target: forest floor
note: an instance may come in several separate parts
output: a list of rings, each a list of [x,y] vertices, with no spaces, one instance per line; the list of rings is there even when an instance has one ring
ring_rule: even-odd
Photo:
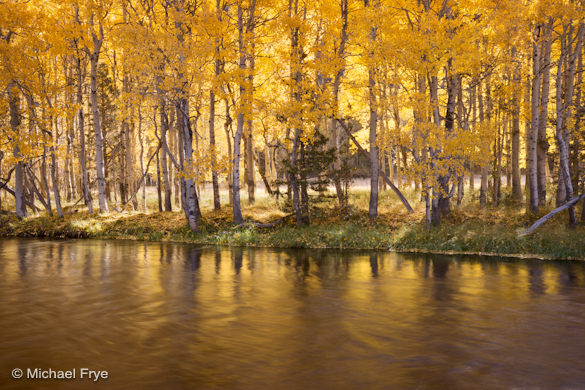
[[[369,192],[362,187],[350,192],[349,208],[339,210],[334,196],[313,201],[309,225],[297,229],[294,217],[284,218],[282,222],[271,228],[258,228],[255,223],[270,223],[289,215],[290,205],[282,198],[278,201],[261,193],[252,206],[243,200],[243,214],[246,224],[239,226],[232,225],[231,205],[225,204],[220,211],[212,210],[210,198],[201,199],[203,217],[200,221],[201,233],[190,233],[183,213],[176,207],[174,212],[117,212],[90,215],[81,209],[66,208],[66,218],[51,217],[43,213],[20,221],[10,213],[0,214],[0,237],[88,238],[186,242],[204,245],[219,245],[294,248],[366,249],[455,254],[474,254],[547,259],[585,259],[585,227],[582,223],[575,229],[566,228],[567,212],[558,215],[529,236],[519,237],[520,233],[539,217],[552,209],[552,204],[536,216],[527,215],[524,205],[512,202],[506,194],[499,207],[479,207],[476,193],[466,195],[461,206],[453,205],[449,216],[444,218],[440,227],[434,227],[427,231],[424,224],[424,204],[412,189],[405,192],[416,212],[408,214],[394,193],[385,190],[380,196],[379,216],[374,223],[368,219]],[[156,208],[153,198],[149,196],[149,207]],[[577,211],[581,212],[580,204]]]

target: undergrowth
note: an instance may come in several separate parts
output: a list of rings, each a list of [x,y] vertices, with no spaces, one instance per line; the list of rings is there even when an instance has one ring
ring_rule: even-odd
[[[243,213],[246,223],[240,226],[232,225],[231,208],[227,205],[219,211],[204,209],[199,233],[191,233],[182,212],[142,213],[135,212],[92,215],[82,211],[74,212],[61,219],[43,214],[19,220],[11,214],[0,215],[0,236],[67,238],[90,238],[188,242],[206,245],[255,246],[287,248],[321,248],[417,251],[443,253],[474,253],[562,259],[585,259],[585,227],[566,228],[566,215],[560,214],[529,236],[519,238],[519,233],[547,211],[542,210],[540,215],[528,215],[521,205],[506,201],[501,207],[478,208],[476,200],[467,199],[461,206],[453,205],[449,216],[443,219],[441,226],[426,230],[424,224],[424,204],[410,200],[416,212],[407,213],[393,193],[386,192],[380,197],[379,217],[373,222],[368,217],[368,195],[366,191],[353,191],[350,197],[350,206],[343,210],[338,209],[333,200],[315,203],[311,209],[310,225],[297,227],[293,218],[285,218],[281,224],[267,229],[254,227],[254,222],[268,223],[289,215],[280,203],[268,198],[244,208]],[[413,193],[407,193],[410,199],[418,197]]]

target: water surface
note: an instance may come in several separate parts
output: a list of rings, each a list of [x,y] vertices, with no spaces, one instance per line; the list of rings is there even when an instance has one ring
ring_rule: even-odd
[[[406,255],[387,253],[208,248],[180,244],[74,240],[66,241],[18,240],[0,240],[0,389],[410,389],[585,389],[585,263],[529,261],[464,257]],[[84,368],[108,371],[109,378],[93,384],[87,380],[16,380],[11,377],[12,368],[35,368],[63,370]]]

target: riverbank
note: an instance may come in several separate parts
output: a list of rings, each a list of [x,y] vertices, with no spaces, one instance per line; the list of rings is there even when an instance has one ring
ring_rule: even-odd
[[[480,209],[473,203],[453,209],[451,215],[439,226],[427,231],[424,227],[424,210],[418,204],[413,214],[406,213],[399,204],[389,199],[381,204],[379,219],[374,223],[369,221],[366,210],[359,206],[366,201],[357,193],[349,210],[343,212],[325,204],[312,210],[311,225],[299,228],[295,227],[293,218],[285,218],[281,223],[269,228],[257,227],[258,223],[265,224],[286,217],[287,213],[269,201],[262,201],[243,210],[244,218],[249,222],[239,227],[232,224],[230,208],[226,206],[220,211],[204,210],[204,216],[201,220],[201,233],[191,233],[181,212],[143,213],[114,213],[99,215],[89,215],[82,211],[70,213],[63,219],[43,215],[27,218],[21,221],[10,215],[0,215],[0,236],[9,237],[128,239],[135,240],[184,242],[206,245],[293,248],[319,248],[389,250],[409,252],[492,255],[529,258],[585,260],[585,226],[572,229],[565,228],[566,216],[561,214],[534,233],[525,237],[517,236],[536,219],[516,210],[518,206]]]

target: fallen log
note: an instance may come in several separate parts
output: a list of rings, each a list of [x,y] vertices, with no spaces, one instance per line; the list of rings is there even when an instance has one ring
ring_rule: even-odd
[[[526,230],[519,235],[521,237],[525,236],[531,233],[555,215],[560,212],[573,206],[581,200],[585,198],[585,193],[578,197],[574,198],[568,202],[561,206],[555,209],[538,220],[531,226]]]

